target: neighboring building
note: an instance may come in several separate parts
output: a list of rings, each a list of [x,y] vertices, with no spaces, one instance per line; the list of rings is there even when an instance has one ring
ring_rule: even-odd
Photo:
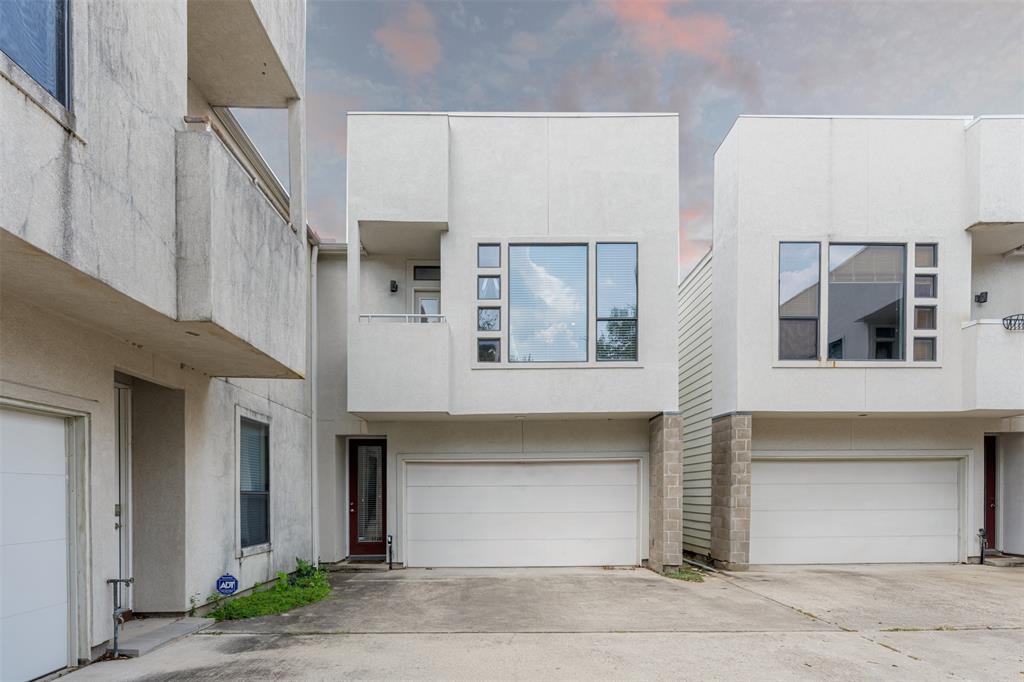
[[[310,256],[303,203],[305,7],[303,0],[180,1],[156,3],[35,1],[0,3],[0,296],[0,461],[3,579],[0,678],[13,681],[36,677],[99,655],[112,635],[114,597],[109,579],[135,577],[124,604],[136,612],[180,613],[206,600],[225,571],[236,575],[243,590],[294,567],[295,557],[315,558],[311,386],[304,380],[308,367],[307,299]],[[292,203],[225,109],[229,106],[289,108]]]
[[[669,321],[674,319],[678,215],[678,119],[673,115],[382,114],[350,114],[348,129],[348,248],[323,246],[319,270],[319,485],[321,557],[325,560],[386,555],[391,537],[395,561],[408,566],[679,565],[681,558],[680,420],[676,411],[676,348]]]
[[[714,250],[681,284],[680,401],[684,419],[684,548],[725,565],[969,561],[980,556],[978,529],[986,529],[989,549],[1024,554],[1024,153],[1024,118],[914,118],[740,117],[715,155]],[[706,374],[708,353],[712,358],[712,382]]]

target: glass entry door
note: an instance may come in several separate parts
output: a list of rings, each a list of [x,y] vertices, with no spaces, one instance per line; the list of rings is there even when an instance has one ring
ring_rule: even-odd
[[[386,440],[351,440],[349,447],[349,524],[350,556],[384,556],[386,549]]]
[[[440,291],[427,291],[415,290],[414,301],[415,307],[414,314],[421,316],[416,320],[422,323],[435,322],[439,321],[440,307]]]

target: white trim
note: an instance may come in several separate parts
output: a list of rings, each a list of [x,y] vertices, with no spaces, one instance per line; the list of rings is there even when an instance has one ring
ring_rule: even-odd
[[[65,423],[66,460],[67,548],[68,572],[67,592],[68,598],[68,668],[92,660],[91,638],[92,594],[91,536],[89,506],[89,488],[91,415],[87,412],[0,396],[0,409],[6,408],[45,416],[63,418]]]
[[[235,407],[234,432],[234,482],[235,558],[238,560],[259,554],[272,553],[274,506],[274,479],[272,475],[273,448],[271,446],[271,432],[272,424],[271,417],[240,405],[236,403]],[[268,429],[267,448],[267,463],[269,484],[268,497],[268,542],[243,548],[241,544],[240,511],[240,452],[241,420],[244,417],[266,425]]]
[[[638,489],[637,566],[649,557],[649,453],[641,451],[606,452],[549,452],[527,453],[523,452],[505,453],[395,453],[396,471],[396,485],[400,493],[396,495],[396,526],[393,530],[396,548],[401,548],[400,562],[406,563],[408,556],[408,540],[405,531],[407,524],[407,503],[406,468],[409,463],[426,462],[432,463],[447,462],[469,463],[480,462],[529,462],[533,463],[554,462],[635,461],[638,466]]]
[[[133,541],[133,504],[132,471],[132,387],[115,381],[116,402],[115,407],[118,418],[119,429],[115,436],[115,441],[118,447],[117,469],[120,511],[117,523],[120,524],[118,541],[119,547],[118,578],[131,578],[134,570]],[[129,587],[122,592],[122,608],[133,609],[133,589]],[[121,586],[115,584],[115,589]]]

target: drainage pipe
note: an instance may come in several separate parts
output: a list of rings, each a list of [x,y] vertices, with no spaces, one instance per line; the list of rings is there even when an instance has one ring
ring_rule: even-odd
[[[317,567],[319,563],[318,510],[318,406],[318,351],[317,276],[319,245],[314,243],[311,250],[308,302],[310,306],[309,324],[310,346],[309,356],[310,360],[309,379],[310,405],[311,510],[311,564]]]

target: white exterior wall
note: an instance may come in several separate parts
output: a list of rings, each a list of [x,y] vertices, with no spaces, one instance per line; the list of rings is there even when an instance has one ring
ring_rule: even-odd
[[[683,550],[705,555],[710,554],[712,485],[711,481],[712,459],[712,359],[714,343],[712,337],[712,260],[710,252],[693,269],[679,287],[679,409],[683,418]]]

